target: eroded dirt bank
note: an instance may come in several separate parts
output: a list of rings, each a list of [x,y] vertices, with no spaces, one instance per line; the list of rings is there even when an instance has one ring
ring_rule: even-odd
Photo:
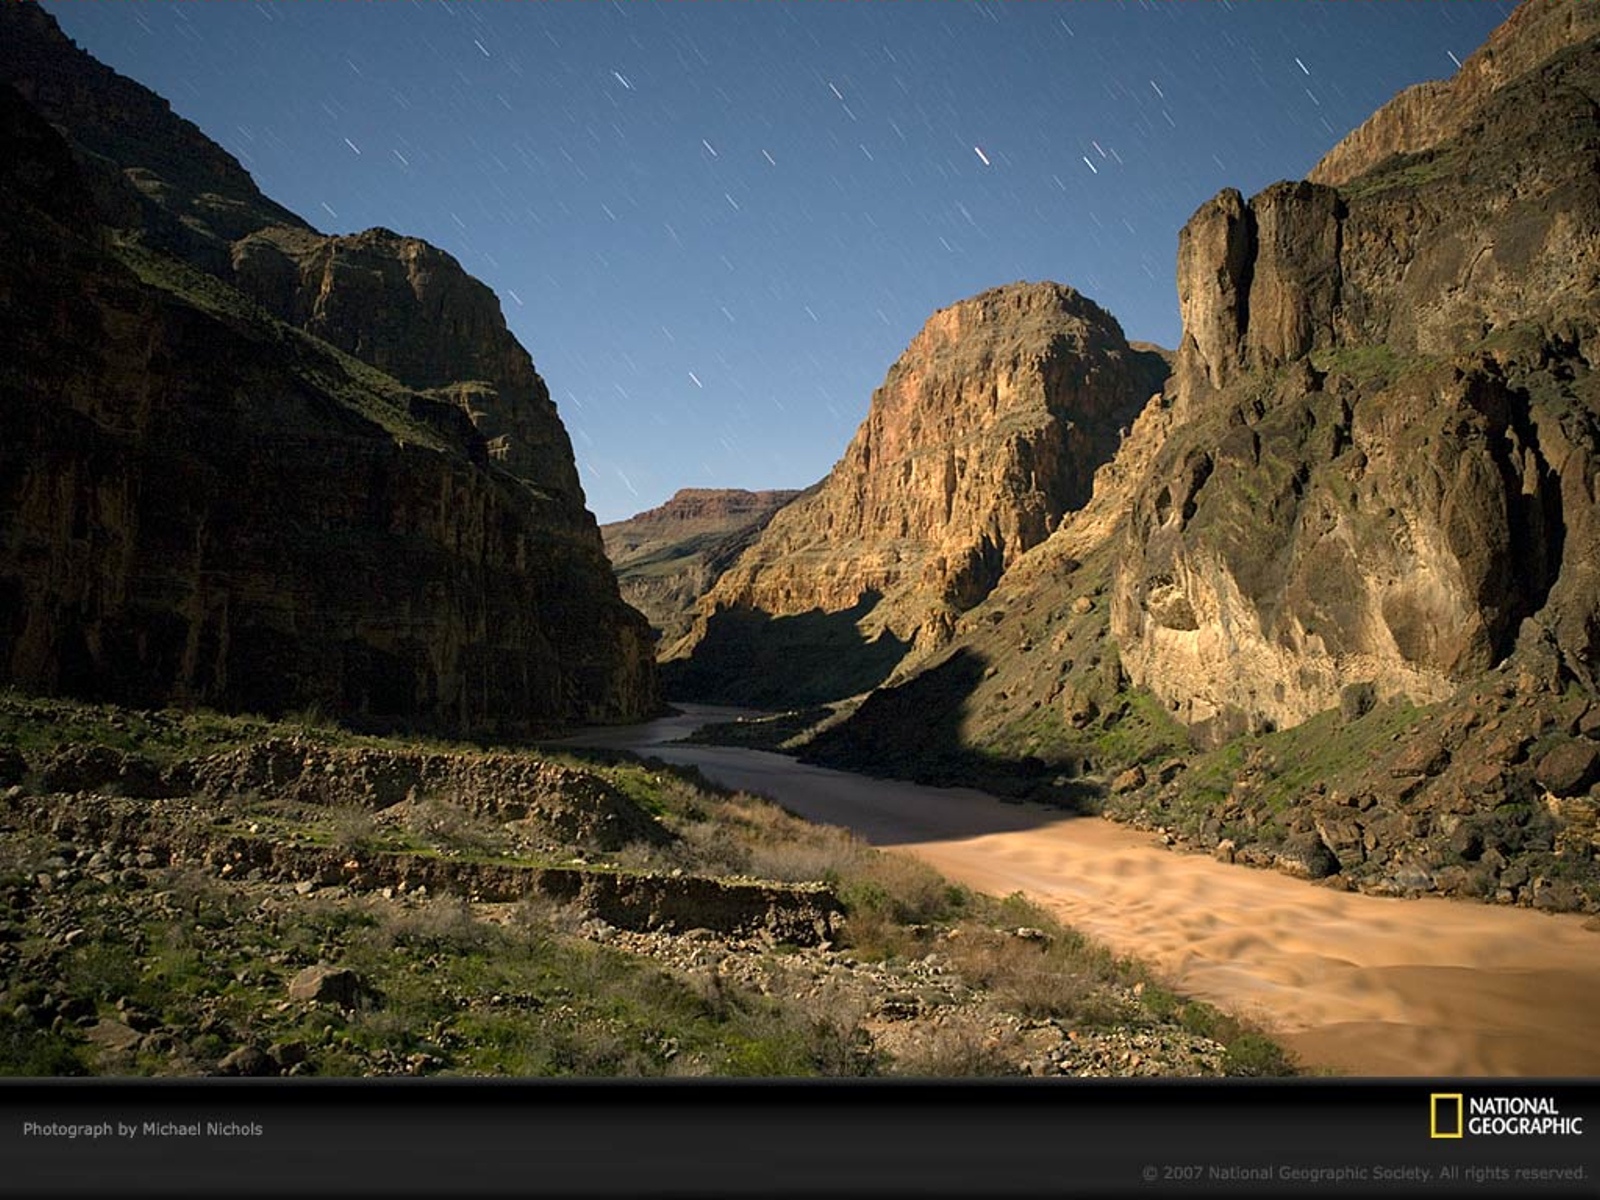
[[[1600,1071],[1600,926],[1594,919],[1450,901],[1390,899],[1334,891],[1287,877],[1170,851],[1156,837],[1093,818],[1065,817],[1042,806],[1007,804],[970,789],[940,789],[816,768],[776,754],[730,748],[665,744],[707,718],[697,707],[667,721],[595,734],[593,740],[696,766],[719,783],[767,793],[804,817],[854,828],[875,844],[914,852],[954,879],[1000,895],[1020,890],[1084,932],[1152,964],[1175,988],[1260,1021],[1309,1066],[1365,1075],[1592,1075]]]

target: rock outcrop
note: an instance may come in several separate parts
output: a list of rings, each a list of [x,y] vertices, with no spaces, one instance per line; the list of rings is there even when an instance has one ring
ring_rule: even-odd
[[[1346,178],[1369,134],[1353,134],[1338,188],[1310,182],[1276,184],[1246,204],[1231,190],[1202,206],[1180,237],[1179,288],[1186,328],[1176,371],[1179,424],[1134,503],[1115,584],[1112,629],[1128,671],[1193,725],[1232,711],[1250,724],[1291,725],[1335,704],[1344,686],[1370,681],[1381,695],[1433,701],[1510,654],[1528,619],[1551,633],[1573,672],[1587,681],[1600,619],[1594,575],[1597,402],[1590,370],[1600,318],[1600,127],[1590,95],[1600,75],[1600,43],[1572,4],[1537,2],[1523,8],[1447,89],[1470,123],[1409,127],[1424,159],[1386,156],[1363,176]],[[1551,32],[1583,35],[1571,46]]]
[[[662,505],[600,529],[624,599],[647,617],[665,645],[672,645],[690,631],[699,601],[714,582],[760,534],[775,512],[799,495],[799,491],[683,488]]]
[[[237,240],[230,248],[231,282],[273,315],[383,371],[406,386],[463,409],[486,441],[492,459],[566,510],[574,524],[594,524],[585,509],[570,442],[546,388],[526,351],[507,330],[496,296],[447,253],[425,242],[376,228],[351,236],[325,237],[280,224]]]
[[[1064,515],[1087,501],[1094,470],[1112,455],[1127,424],[1168,373],[1161,352],[1129,346],[1114,319],[1078,292],[1055,283],[1018,284],[985,292],[934,314],[887,375],[844,456],[825,480],[776,515],[758,540],[707,594],[694,630],[668,657],[688,661],[671,678],[690,693],[734,695],[722,686],[741,662],[753,667],[748,637],[736,635],[738,623],[759,620],[761,640],[772,646],[789,635],[820,645],[803,626],[837,624],[835,648],[847,654],[852,630],[883,666],[892,667],[909,647],[924,652],[949,639],[957,615],[979,603],[1018,558],[1050,535]],[[812,699],[879,681],[852,673],[848,680],[793,682],[792,696]],[[798,644],[749,673],[771,681],[794,672]]]
[[[7,13],[8,56],[0,62],[0,78],[10,83],[75,146],[103,224],[232,284],[271,314],[383,371],[408,387],[462,408],[484,436],[496,461],[568,510],[574,524],[589,523],[567,433],[526,350],[509,334],[495,295],[438,247],[379,228],[348,236],[326,237],[262,194],[241,165],[159,97],[78,51],[37,4],[18,3]]]
[[[153,242],[218,272],[225,267],[230,242],[264,227],[278,225],[310,231],[303,219],[264,196],[239,162],[192,123],[174,114],[166,100],[87,55],[64,35],[48,12],[35,2],[8,4],[2,20],[5,52],[0,58],[0,80],[14,86],[31,107],[64,132],[80,151],[80,167],[100,206],[120,227],[140,227]]]
[[[384,232],[325,240],[260,197],[241,168],[144,90],[77,52],[36,5],[9,4],[0,13],[15,88],[0,85],[7,155],[0,165],[0,294],[15,317],[0,332],[0,391],[5,397],[0,476],[0,667],[6,680],[31,688],[146,704],[176,702],[273,712],[312,707],[356,721],[451,729],[525,728],[645,716],[657,703],[648,626],[621,602],[578,484],[565,433],[526,355],[506,331],[491,294],[440,251]],[[303,250],[280,314],[231,286],[235,259],[260,261],[261,242]],[[493,397],[491,428],[476,428],[460,400]],[[20,95],[26,89],[50,104],[66,140]],[[216,207],[213,195],[238,222],[206,225],[194,213]],[[156,166],[173,176],[162,187],[139,188]],[[172,222],[194,237],[166,238]]]

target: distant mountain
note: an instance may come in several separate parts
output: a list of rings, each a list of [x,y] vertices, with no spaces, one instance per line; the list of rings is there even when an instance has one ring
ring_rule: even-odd
[[[625,600],[646,615],[664,643],[671,645],[689,631],[699,601],[709,587],[765,527],[775,512],[800,494],[797,490],[681,489],[663,505],[618,522],[601,526],[601,533]]]
[[[1019,283],[985,292],[934,314],[889,372],[844,456],[825,480],[781,510],[704,598],[694,630],[666,655],[665,675],[675,695],[761,702],[837,698],[879,684],[909,653],[927,653],[949,639],[957,615],[978,603],[1022,554],[1048,537],[1064,515],[1088,499],[1093,471],[1111,456],[1126,425],[1167,375],[1168,363],[1158,351],[1130,347],[1113,318],[1073,289],[1050,283]]]
[[[356,721],[463,731],[643,717],[658,703],[648,626],[619,599],[559,418],[527,354],[507,330],[493,294],[440,249],[383,230],[326,238],[262,195],[240,165],[158,97],[80,52],[36,3],[0,5],[0,112],[7,150],[0,158],[0,294],[9,297],[0,338],[0,610],[0,679],[29,688],[144,704],[177,702],[273,712],[312,707]]]

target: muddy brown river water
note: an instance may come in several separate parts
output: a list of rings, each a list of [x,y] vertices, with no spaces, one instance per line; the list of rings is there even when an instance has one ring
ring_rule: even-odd
[[[1172,851],[1153,836],[1097,818],[1069,817],[1040,805],[1006,803],[977,790],[936,788],[815,767],[769,752],[669,743],[709,720],[738,711],[686,705],[681,715],[644,725],[588,731],[570,742],[625,749],[696,767],[719,783],[768,795],[801,816],[854,829],[874,845],[914,853],[951,878],[995,894],[1021,891],[1068,923],[1120,952],[1145,960],[1176,989],[1257,1021],[1310,1067],[1366,1076],[1600,1076],[1600,920],[1440,899],[1394,899],[1339,892],[1277,874]]]

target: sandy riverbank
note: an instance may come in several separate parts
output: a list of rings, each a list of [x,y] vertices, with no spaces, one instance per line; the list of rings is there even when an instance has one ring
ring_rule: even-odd
[[[1600,1076],[1600,920],[1439,899],[1389,899],[1336,891],[1270,872],[1173,852],[1152,836],[1096,818],[1066,818],[1042,806],[1008,804],[971,789],[940,789],[812,767],[775,754],[718,747],[663,745],[661,739],[680,735],[693,716],[626,732],[608,731],[610,743],[696,766],[721,783],[767,793],[802,816],[855,828],[876,845],[913,852],[956,880],[999,895],[1021,890],[1085,933],[1149,963],[1179,990],[1258,1020],[1307,1065],[1358,1075]]]

